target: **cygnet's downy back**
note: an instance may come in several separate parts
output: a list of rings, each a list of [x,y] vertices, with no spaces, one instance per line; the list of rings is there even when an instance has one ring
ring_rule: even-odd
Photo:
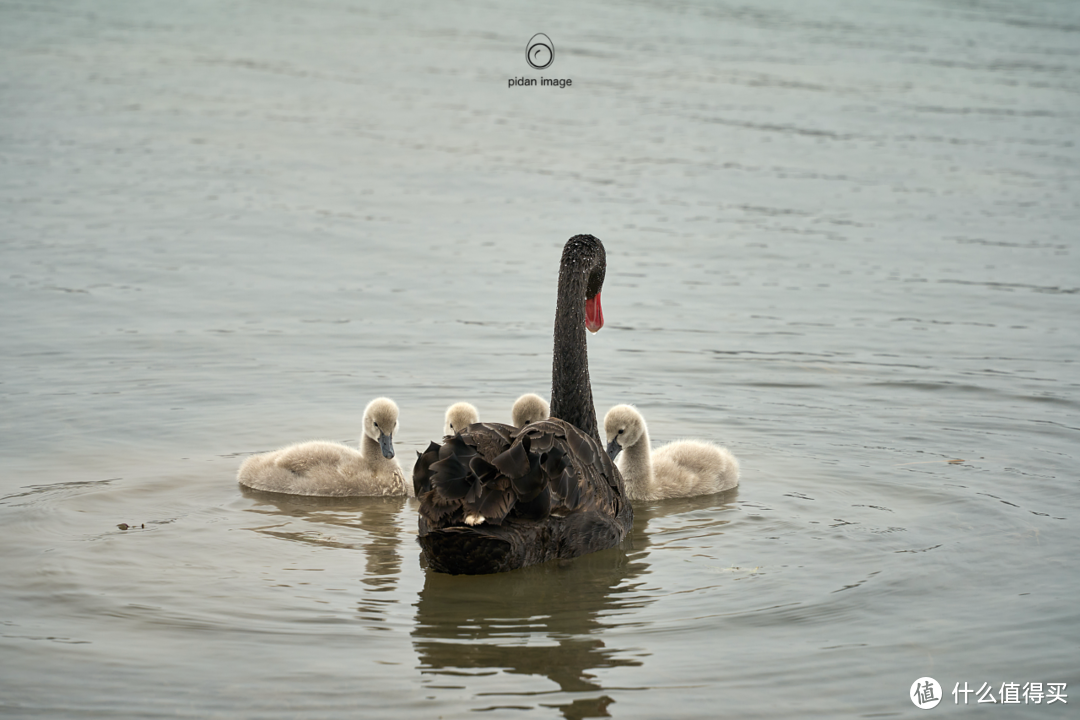
[[[619,458],[617,463],[624,480],[628,497],[633,501],[646,501],[711,494],[728,490],[738,485],[740,474],[739,461],[727,449],[708,442],[696,440],[684,440],[673,442],[652,450],[647,426],[642,415],[631,405],[619,405],[610,409],[604,420],[608,454],[613,459]]]
[[[398,406],[389,398],[376,398],[365,409],[359,450],[335,442],[311,441],[292,445],[270,452],[251,456],[242,463],[236,478],[241,485],[255,490],[295,495],[333,497],[409,495],[411,490],[395,457],[393,438],[398,428]]]

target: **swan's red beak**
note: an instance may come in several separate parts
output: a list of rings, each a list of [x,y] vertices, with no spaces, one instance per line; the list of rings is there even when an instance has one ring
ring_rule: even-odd
[[[602,328],[604,323],[600,296],[599,292],[592,298],[587,299],[585,304],[586,318],[586,328],[594,334]]]

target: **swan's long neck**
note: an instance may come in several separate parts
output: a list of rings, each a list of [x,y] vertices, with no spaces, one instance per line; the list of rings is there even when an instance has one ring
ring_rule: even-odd
[[[361,436],[360,445],[361,452],[365,464],[372,469],[379,468],[392,461],[383,457],[379,442],[365,433]]]
[[[635,496],[640,496],[647,492],[652,486],[654,477],[651,459],[651,443],[647,426],[644,426],[641,436],[637,442],[623,450],[624,459],[620,465],[627,491]]]
[[[554,331],[551,416],[566,421],[600,441],[589,373],[585,319],[586,288],[591,265],[580,258],[575,259],[564,256],[560,269],[557,304]]]

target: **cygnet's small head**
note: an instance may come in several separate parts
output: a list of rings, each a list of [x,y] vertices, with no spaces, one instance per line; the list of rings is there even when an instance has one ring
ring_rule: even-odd
[[[604,427],[607,439],[607,450],[610,457],[613,461],[621,450],[632,446],[640,440],[645,430],[645,422],[642,416],[632,405],[616,405],[609,410],[604,419]]]
[[[516,400],[512,409],[512,424],[516,427],[523,427],[530,423],[545,420],[550,417],[550,406],[542,397],[532,393],[522,395]]]
[[[383,456],[388,459],[395,457],[392,441],[393,436],[397,429],[399,412],[398,407],[390,398],[381,397],[371,401],[364,411],[364,434],[378,442]]]
[[[479,422],[479,414],[477,408],[468,402],[459,402],[450,406],[446,411],[444,423],[444,435],[449,436],[453,435],[469,425]]]

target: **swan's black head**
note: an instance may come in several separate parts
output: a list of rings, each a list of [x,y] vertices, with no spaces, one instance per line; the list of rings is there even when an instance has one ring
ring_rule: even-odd
[[[587,273],[585,288],[586,326],[593,334],[603,326],[603,317],[600,299],[600,295],[606,274],[606,251],[601,241],[593,235],[581,234],[570,238],[565,245],[562,258],[562,271],[576,271]]]
[[[569,239],[564,247],[562,260],[565,265],[569,261],[589,273],[586,289],[586,298],[593,298],[601,291],[606,273],[606,253],[602,242],[594,236],[586,234],[580,234]]]

